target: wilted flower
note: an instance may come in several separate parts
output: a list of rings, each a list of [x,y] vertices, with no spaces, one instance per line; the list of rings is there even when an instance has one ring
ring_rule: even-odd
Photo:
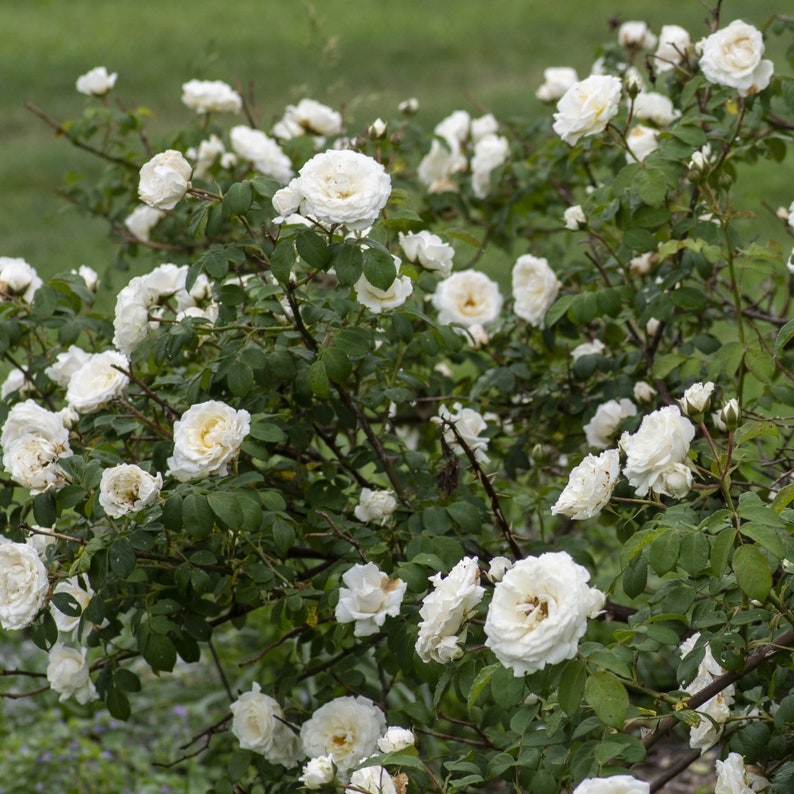
[[[458,440],[458,436],[473,454],[476,460],[481,463],[487,463],[489,459],[486,453],[488,442],[487,438],[480,435],[486,430],[487,424],[482,415],[472,409],[463,408],[461,404],[456,402],[453,406],[453,413],[444,405],[439,407],[438,416],[431,419],[434,423],[441,424],[444,439],[452,451],[459,455],[465,453]],[[454,425],[455,430],[449,425]]]
[[[556,300],[561,284],[545,258],[536,257],[530,254],[525,254],[517,258],[512,270],[512,290],[515,314],[535,327],[543,328],[545,323],[545,315]]]
[[[87,649],[84,647],[79,650],[57,642],[49,651],[49,658],[46,673],[47,679],[52,689],[60,694],[60,703],[71,697],[82,705],[99,698],[90,676],[90,671],[86,658]]]
[[[560,99],[571,86],[575,84],[579,80],[578,75],[575,69],[570,67],[551,67],[543,70],[544,83],[536,90],[536,97],[542,101],[550,102]]]
[[[568,483],[551,510],[552,515],[561,514],[575,520],[583,520],[596,516],[609,501],[620,474],[620,457],[617,449],[603,451],[599,456],[589,455],[570,472]]]
[[[606,449],[611,445],[613,434],[622,420],[636,415],[637,409],[633,402],[625,397],[619,400],[613,399],[599,405],[593,417],[583,428],[589,446],[596,449]]]
[[[463,650],[459,645],[463,624],[473,615],[485,592],[484,588],[479,585],[480,574],[476,558],[466,557],[459,561],[445,578],[440,572],[429,578],[434,589],[424,597],[419,613],[421,618],[416,646],[417,655],[425,662],[435,661],[444,664],[462,656]]]
[[[79,77],[76,82],[76,88],[78,92],[87,95],[102,96],[107,93],[114,87],[117,77],[117,73],[109,74],[105,66],[100,66],[92,69]]]
[[[205,114],[211,112],[224,112],[239,113],[242,107],[242,100],[239,94],[226,83],[218,80],[210,81],[194,79],[182,84],[182,102],[189,108],[200,114]]]
[[[138,191],[138,196],[142,202],[152,207],[163,210],[172,210],[185,195],[190,186],[190,179],[192,172],[192,168],[190,164],[181,153],[175,150],[167,150],[156,155],[141,167]]]
[[[354,635],[360,637],[372,635],[383,625],[387,616],[395,617],[399,615],[401,604],[406,590],[407,584],[398,578],[392,579],[382,572],[375,563],[370,562],[365,565],[356,564],[341,577],[346,587],[340,588],[338,601],[335,612],[336,620],[340,623],[355,622]]]
[[[607,75],[592,75],[570,87],[558,102],[557,111],[554,115],[553,129],[566,142],[573,147],[582,137],[597,134],[603,131],[618,111],[623,84],[619,78]]]
[[[372,522],[379,522],[383,525],[396,509],[397,503],[391,491],[381,490],[374,491],[368,488],[364,487],[361,492],[358,505],[354,508],[354,513],[357,519],[365,523]]]
[[[555,664],[576,656],[579,641],[586,631],[588,618],[594,618],[603,608],[606,599],[603,593],[587,584],[590,576],[587,570],[578,564],[565,552],[549,552],[536,557],[528,557],[517,562],[495,586],[485,623],[486,644],[505,667],[512,670],[515,677],[542,670],[548,664]]]

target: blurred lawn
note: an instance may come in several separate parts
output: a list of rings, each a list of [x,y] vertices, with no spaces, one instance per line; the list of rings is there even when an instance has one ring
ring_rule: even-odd
[[[307,95],[344,108],[348,119],[363,126],[379,115],[390,116],[401,99],[416,95],[427,127],[456,107],[489,109],[502,118],[551,112],[533,98],[544,66],[573,65],[586,75],[598,45],[613,38],[608,20],[645,19],[656,32],[665,22],[685,25],[696,39],[705,34],[705,10],[697,0],[587,0],[489,0],[394,0],[389,3],[357,0],[193,0],[189,3],[161,0],[0,0],[0,141],[0,185],[0,255],[24,257],[43,273],[52,273],[86,263],[103,272],[113,254],[102,223],[82,219],[53,195],[68,170],[83,172],[95,166],[90,157],[53,138],[52,131],[22,106],[28,99],[60,120],[78,116],[87,100],[73,89],[76,77],[98,64],[120,73],[114,94],[132,106],[145,105],[155,113],[154,131],[191,121],[191,114],[179,101],[182,82],[195,77],[252,86],[264,127],[281,115],[285,103]],[[723,19],[741,18],[758,25],[771,14],[791,12],[790,0],[724,0]],[[782,204],[787,188],[786,170],[777,168],[763,184],[766,199]]]

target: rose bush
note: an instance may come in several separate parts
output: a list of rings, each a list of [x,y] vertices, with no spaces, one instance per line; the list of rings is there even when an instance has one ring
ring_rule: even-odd
[[[794,502],[791,406],[794,402],[790,195],[764,220],[741,187],[762,161],[782,162],[790,142],[794,95],[785,65],[765,60],[763,36],[793,30],[785,18],[758,29],[720,19],[716,8],[710,28],[696,35],[670,24],[657,34],[639,19],[620,29],[585,80],[566,70],[547,73],[541,96],[558,107],[529,122],[459,111],[424,127],[417,102],[359,125],[313,99],[289,107],[267,134],[246,98],[247,126],[218,120],[238,105],[228,84],[186,82],[186,127],[155,140],[145,115],[88,97],[84,117],[58,131],[106,162],[95,184],[73,179],[65,190],[72,204],[107,220],[129,278],[119,289],[117,272],[70,271],[44,279],[25,259],[0,256],[0,349],[6,361],[0,418],[4,479],[0,565],[0,624],[39,656],[4,670],[5,693],[38,697],[89,713],[106,708],[117,720],[136,719],[137,693],[176,668],[213,673],[193,742],[174,748],[170,761],[200,765],[207,788],[219,794],[353,786],[366,791],[465,791],[500,785],[535,793],[657,790],[662,781],[643,780],[659,741],[673,734],[684,747],[680,769],[716,744],[725,786],[745,785],[751,768],[767,772],[773,792],[787,792],[792,778]]]

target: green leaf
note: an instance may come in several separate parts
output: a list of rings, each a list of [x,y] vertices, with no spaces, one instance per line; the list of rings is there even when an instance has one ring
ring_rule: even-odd
[[[551,307],[547,313],[544,320],[546,327],[552,328],[561,317],[567,313],[574,299],[574,295],[567,294],[559,297]]]
[[[626,594],[632,598],[636,597],[644,591],[647,580],[647,561],[642,554],[637,554],[628,564],[623,574],[623,588]]]
[[[661,576],[670,571],[675,567],[677,561],[681,543],[679,534],[675,530],[667,529],[654,539],[649,546],[649,561],[657,575]]]
[[[53,593],[50,600],[53,605],[61,612],[68,616],[75,617],[79,617],[82,613],[82,608],[80,604],[73,595],[65,592]]]
[[[172,671],[175,664],[177,656],[176,649],[170,638],[163,634],[159,634],[152,631],[148,635],[143,652],[144,659],[146,660],[154,671]]]
[[[584,689],[585,699],[592,707],[601,721],[610,726],[622,730],[628,708],[629,702],[628,694],[622,683],[611,673],[604,671],[598,671],[587,678]]]
[[[642,166],[638,169],[632,185],[640,199],[646,204],[653,207],[661,206],[665,203],[666,191],[666,180],[664,172],[657,168]]]
[[[242,397],[246,396],[252,389],[255,383],[254,376],[250,368],[240,361],[235,361],[230,366],[225,377],[230,391],[237,396]]]
[[[755,545],[741,545],[734,553],[732,563],[739,587],[749,598],[758,600],[763,603],[767,597],[772,587],[772,577],[768,561],[761,551]]]
[[[210,492],[207,497],[207,501],[212,511],[218,519],[224,523],[229,529],[239,529],[243,519],[243,513],[239,503],[239,499],[234,492],[222,491],[219,490]]]
[[[502,665],[497,663],[486,667],[479,671],[479,672],[470,686],[467,697],[467,708],[470,714],[472,709],[480,695],[489,683],[494,674]]]
[[[372,334],[366,329],[352,326],[343,329],[337,336],[334,344],[349,356],[357,357],[365,355],[369,353],[373,346]]]
[[[109,713],[116,719],[124,721],[128,720],[131,714],[131,709],[129,700],[124,692],[114,685],[107,690],[106,703]]]
[[[348,378],[352,372],[352,365],[344,351],[336,346],[332,346],[321,351],[319,359],[325,367],[326,374],[331,381],[340,382]]]
[[[314,231],[306,229],[296,236],[296,245],[299,255],[308,266],[315,269],[324,269],[331,263],[331,252],[325,240],[321,238],[319,234]]]
[[[270,258],[270,268],[271,272],[278,282],[282,284],[288,284],[295,258],[295,250],[293,240],[290,238],[281,241],[277,244]]]
[[[136,565],[136,560],[135,553],[128,539],[122,537],[113,542],[108,551],[108,558],[111,569],[117,576],[123,579],[127,578],[133,571]]]
[[[737,532],[733,527],[724,528],[713,540],[710,557],[710,565],[709,572],[711,576],[718,577],[722,576],[725,571],[732,554]]]
[[[55,495],[51,490],[38,494],[33,499],[33,512],[36,523],[39,527],[48,528],[53,526],[56,521],[56,506]]]
[[[310,389],[315,395],[326,399],[330,394],[330,386],[328,374],[323,360],[319,359],[311,364],[308,368],[307,373],[307,382]]]
[[[48,285],[42,285],[34,292],[31,308],[32,316],[34,320],[45,320],[51,317],[56,311],[58,302],[56,290]]]
[[[704,572],[709,565],[710,547],[707,537],[699,531],[687,533],[682,539],[679,557],[679,563],[686,572],[693,576],[697,576]]]
[[[570,311],[571,318],[574,322],[583,324],[592,321],[598,313],[598,300],[596,292],[584,292],[575,296],[571,302]]]
[[[250,209],[253,202],[253,191],[251,182],[246,180],[241,182],[233,183],[229,188],[223,198],[222,204],[225,216],[228,218],[234,215],[243,215]]]
[[[334,266],[339,282],[348,286],[352,286],[357,282],[363,271],[363,256],[359,247],[352,245],[343,245],[338,250],[334,258]]]
[[[182,505],[182,520],[184,526],[194,539],[201,539],[206,537],[211,533],[214,522],[213,513],[205,496],[195,493],[186,495]]]
[[[397,275],[396,267],[392,255],[378,248],[369,248],[364,251],[363,257],[364,259],[364,274],[372,286],[382,290],[388,290],[393,283]]]
[[[581,705],[587,674],[585,663],[580,659],[573,659],[566,663],[561,676],[558,691],[560,705],[569,716],[573,715]]]
[[[741,525],[741,533],[745,536],[755,541],[778,559],[782,559],[785,555],[783,544],[783,540],[776,530],[764,524],[752,522],[748,522]]]

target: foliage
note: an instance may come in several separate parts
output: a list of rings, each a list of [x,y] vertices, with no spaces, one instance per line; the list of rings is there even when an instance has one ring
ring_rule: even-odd
[[[85,603],[55,591],[29,631],[32,642],[51,654],[59,635],[55,611],[80,619],[74,639],[88,649],[92,684],[110,716],[126,721],[141,694],[182,663],[215,667],[217,690],[191,743],[171,752],[205,769],[212,792],[295,790],[301,767],[275,763],[265,750],[240,749],[228,705],[256,683],[283,708],[283,723],[298,732],[320,707],[346,695],[367,697],[381,708],[389,724],[413,728],[417,746],[377,756],[401,787],[454,792],[505,781],[517,791],[554,792],[640,764],[666,734],[709,725],[712,698],[732,692],[727,726],[715,725],[714,740],[765,770],[775,791],[785,791],[791,774],[792,603],[792,371],[789,252],[758,236],[754,214],[735,204],[734,184],[762,160],[782,163],[791,142],[792,80],[777,73],[762,91],[745,95],[704,78],[693,53],[664,73],[638,46],[605,46],[602,67],[623,79],[621,104],[609,124],[568,146],[552,129],[552,117],[531,123],[454,117],[431,133],[409,114],[363,129],[279,137],[296,173],[321,150],[348,147],[386,166],[392,190],[371,229],[281,216],[276,207],[308,212],[270,163],[219,156],[200,162],[202,145],[216,135],[226,155],[234,144],[225,117],[208,113],[152,145],[146,115],[104,95],[71,122],[53,122],[59,133],[107,163],[97,184],[72,183],[70,201],[106,221],[126,258],[174,263],[152,272],[174,284],[145,292],[140,339],[120,341],[138,303],[125,293],[111,317],[78,273],[52,277],[28,298],[8,280],[0,313],[0,350],[23,378],[6,396],[4,417],[24,398],[59,414],[69,426],[68,446],[48,461],[48,486],[6,482],[2,531],[14,543],[49,533],[55,541],[43,553],[51,585],[78,575],[90,596]],[[486,644],[490,605],[503,577],[487,565],[503,556],[512,563],[559,551],[569,554],[607,595],[572,654],[518,676]],[[439,259],[409,261],[404,236],[424,229],[455,245],[455,275],[486,266],[494,255],[547,260],[553,273],[533,292],[498,301],[483,283],[456,306],[441,297]],[[607,448],[622,440],[624,474],[605,506],[581,521],[551,514],[572,470],[589,452],[584,429],[610,399],[640,403],[604,429]],[[694,436],[671,479],[644,492],[629,481],[627,451],[650,415],[684,397]],[[124,224],[137,202],[140,168],[165,149],[184,153],[194,162],[191,187],[145,234]],[[414,652],[435,588],[454,580],[464,557],[481,565],[446,658],[426,662]],[[245,437],[221,442],[230,454],[189,476],[175,460],[189,409],[228,405]],[[351,568],[368,562],[407,585],[399,612],[381,615],[369,634],[339,617]],[[79,386],[101,390],[87,373],[62,383],[52,364],[73,345],[91,354],[122,347],[130,359],[102,377],[125,375],[124,385],[88,407],[73,398]],[[626,69],[627,60],[681,112],[653,132],[656,146],[642,159],[629,152],[638,89]],[[157,497],[137,502],[121,487],[115,496],[130,507],[116,514],[107,499],[106,472],[123,463],[163,476]],[[522,614],[554,619],[551,596],[519,603]],[[701,686],[688,689],[709,657],[718,670]],[[777,18],[765,31],[790,35],[793,21]],[[391,493],[394,503],[361,499],[365,490]],[[715,383],[714,393],[698,401],[690,386]],[[564,212],[577,204],[584,219],[563,225]],[[41,671],[6,670],[15,682]],[[220,418],[195,443],[204,450]],[[413,294],[391,294],[407,277]]]

